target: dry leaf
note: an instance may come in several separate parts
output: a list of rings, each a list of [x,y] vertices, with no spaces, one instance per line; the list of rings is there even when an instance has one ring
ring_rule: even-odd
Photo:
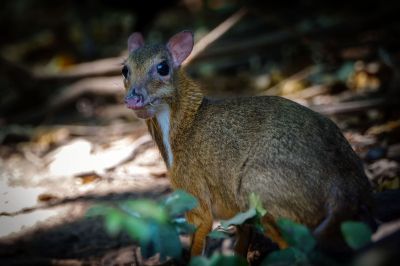
[[[400,120],[395,120],[397,121],[390,121],[382,125],[373,126],[367,130],[366,134],[371,135],[381,135],[379,134],[390,132],[395,129],[400,127]]]
[[[59,199],[59,197],[53,194],[47,193],[43,193],[37,196],[39,197],[36,199],[40,202],[46,202],[53,201]]]
[[[96,181],[100,179],[101,177],[101,176],[94,173],[93,174],[89,174],[80,176],[78,176],[81,182],[81,184],[88,184]]]

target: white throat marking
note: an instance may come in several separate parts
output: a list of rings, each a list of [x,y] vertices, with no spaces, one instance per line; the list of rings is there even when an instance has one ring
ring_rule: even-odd
[[[170,143],[170,109],[168,105],[166,105],[156,114],[156,118],[160,127],[162,134],[162,138],[164,146],[164,148],[167,154],[167,165],[170,169],[172,166],[173,160],[173,156]]]

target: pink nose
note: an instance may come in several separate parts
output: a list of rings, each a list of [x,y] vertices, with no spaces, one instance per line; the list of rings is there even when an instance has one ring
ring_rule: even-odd
[[[126,97],[125,98],[125,102],[128,108],[135,110],[140,109],[144,107],[144,99],[142,95],[133,95],[135,96],[130,95]]]
[[[138,96],[130,97],[128,98],[127,96],[125,99],[125,103],[128,104],[137,104],[141,102],[142,100],[141,101],[142,96],[141,98],[138,94]]]

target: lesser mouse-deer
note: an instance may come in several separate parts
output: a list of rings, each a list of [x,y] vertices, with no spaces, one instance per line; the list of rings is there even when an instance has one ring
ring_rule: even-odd
[[[191,52],[194,44],[193,35],[187,30],[174,35],[165,45],[145,45],[141,33],[133,33],[128,40],[129,56],[125,62],[122,71],[126,93],[125,101],[128,108],[133,109],[138,117],[145,119],[150,132],[157,144],[168,169],[172,187],[185,190],[198,198],[199,206],[187,214],[187,220],[198,227],[192,239],[191,255],[201,254],[205,237],[212,227],[213,219],[227,219],[248,208],[248,197],[251,192],[259,195],[270,216],[274,218],[284,217],[306,224],[320,241],[329,241],[332,236],[340,235],[340,222],[349,219],[360,219],[364,210],[369,210],[371,205],[370,185],[364,173],[362,164],[338,128],[332,121],[309,109],[284,98],[266,96],[233,98],[222,100],[213,100],[204,96],[201,87],[184,73],[181,65]]]

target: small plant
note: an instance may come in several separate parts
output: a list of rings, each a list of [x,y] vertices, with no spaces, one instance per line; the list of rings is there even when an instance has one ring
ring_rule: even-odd
[[[341,224],[341,230],[346,242],[351,248],[356,249],[362,248],[364,246],[369,243],[370,243],[371,239],[372,233],[369,227],[365,224],[359,222],[351,221],[346,221]]]
[[[237,214],[229,220],[222,220],[221,225],[222,229],[228,229],[228,227],[232,225],[234,226],[238,226],[246,224],[252,224],[258,230],[262,233],[265,231],[261,222],[261,218],[268,212],[262,207],[261,201],[258,195],[251,193],[249,199],[250,205],[249,209],[245,212],[241,212]],[[220,231],[214,230],[208,234],[209,237],[216,238],[227,238],[230,236],[224,231]]]
[[[92,207],[87,213],[88,217],[99,216],[104,217],[105,227],[109,234],[115,235],[122,231],[127,232],[141,247],[142,256],[146,258],[159,253],[161,261],[168,257],[180,259],[182,255],[182,246],[178,234],[190,234],[195,231],[195,227],[187,222],[183,217],[184,213],[196,207],[198,202],[193,196],[181,190],[178,190],[159,201],[139,199],[126,201],[113,204],[103,204]],[[276,223],[283,238],[290,247],[269,253],[262,263],[261,266],[279,266],[338,265],[335,261],[316,250],[316,240],[306,226],[294,222],[288,219],[278,219]],[[246,212],[242,212],[230,219],[221,222],[222,229],[227,229],[230,225],[238,226],[246,224],[251,224],[261,232],[265,231],[261,223],[261,219],[267,212],[263,207],[260,199],[256,194],[251,194],[249,208]],[[371,241],[371,231],[364,223],[348,221],[341,224],[341,230],[347,244],[354,249],[359,249]],[[249,264],[242,256],[214,254],[210,259],[202,256],[192,258],[189,264],[191,266],[215,266],[223,265],[245,266]],[[223,231],[212,231],[209,236],[215,238],[225,238],[230,236]]]
[[[318,265],[338,265],[333,259],[316,250],[316,240],[307,227],[301,224],[292,221],[288,219],[281,218],[276,221],[279,231],[283,238],[289,246],[288,248],[271,252],[264,260],[261,265],[264,266],[295,266]],[[263,207],[259,197],[254,194],[250,194],[250,208],[245,212],[239,213],[231,219],[221,222],[222,227],[226,229],[230,225],[240,226],[246,223],[254,225],[260,232],[264,232],[261,222],[261,218],[268,212]],[[350,221],[342,222],[341,230],[346,243],[352,248],[356,250],[364,246],[370,242],[371,238],[371,231],[368,226],[360,222]],[[216,238],[227,237],[224,232],[218,231],[213,231],[208,236]],[[213,265],[212,260],[205,264],[197,264],[200,265]]]
[[[130,200],[114,204],[103,204],[92,207],[87,214],[88,217],[99,216],[104,217],[106,231],[111,235],[115,235],[122,231],[126,232],[138,243],[141,248],[142,256],[146,258],[158,253],[160,254],[160,259],[163,260],[167,257],[180,258],[182,254],[182,246],[179,238],[179,234],[189,234],[194,232],[195,227],[187,222],[182,216],[186,212],[196,207],[198,203],[196,199],[191,195],[181,190],[178,190],[158,202],[150,200],[138,199],[140,200]]]
[[[316,245],[316,241],[314,237],[306,226],[296,223],[288,219],[278,219],[277,224],[283,237],[289,245],[289,248],[282,250],[275,251],[269,254],[263,262],[262,266],[278,266],[293,265],[299,266],[312,265],[339,265],[334,260],[315,249]],[[347,221],[341,224],[342,233],[347,244],[355,250],[367,244],[371,241],[371,231],[368,226],[361,222]]]
[[[292,265],[300,266],[307,265],[311,265],[312,258],[314,257],[316,242],[309,229],[305,226],[294,222],[288,219],[277,219],[277,225],[283,237],[289,246],[287,249],[280,250],[272,252],[266,257],[262,264],[263,266]]]

